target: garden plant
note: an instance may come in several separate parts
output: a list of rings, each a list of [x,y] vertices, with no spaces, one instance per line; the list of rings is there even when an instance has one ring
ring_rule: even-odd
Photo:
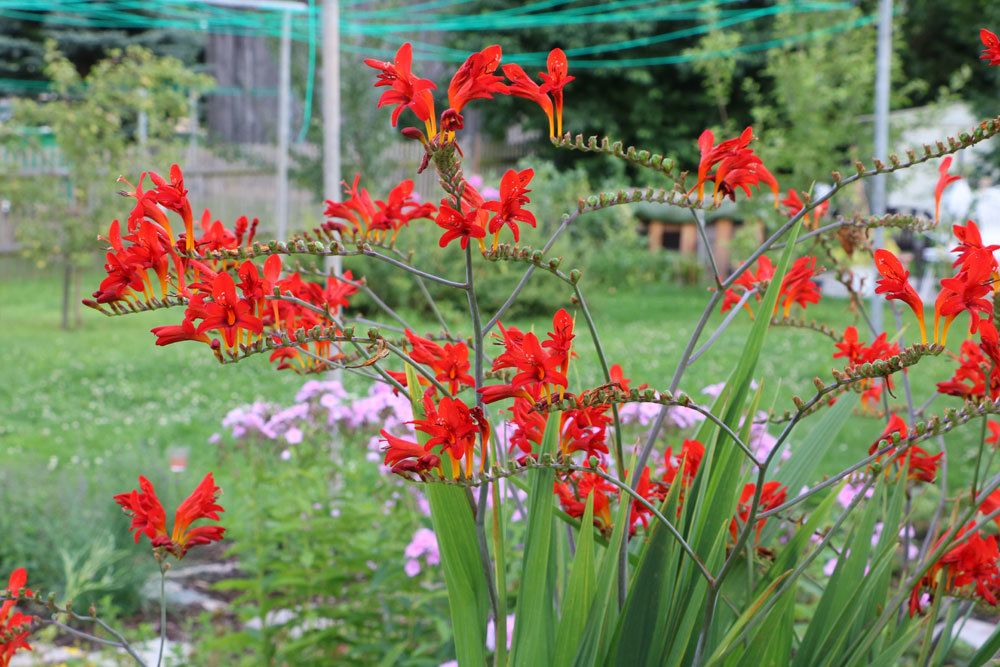
[[[370,195],[360,174],[345,185],[343,198],[328,200],[322,227],[287,240],[256,240],[257,221],[240,218],[231,229],[207,213],[197,218],[177,164],[166,178],[149,171],[125,186],[135,203],[124,222],[113,221],[105,235],[107,275],[86,305],[110,317],[168,308],[184,312],[175,324],[153,328],[156,345],[201,344],[224,365],[266,354],[278,370],[361,377],[408,404],[408,418],[383,422],[381,454],[386,468],[427,500],[447,593],[455,656],[459,665],[803,665],[986,664],[1000,648],[1000,629],[973,653],[959,651],[954,632],[981,605],[995,606],[1000,592],[1000,475],[994,466],[1000,428],[1000,340],[995,323],[1000,275],[995,245],[984,245],[974,220],[956,226],[953,273],[940,281],[931,320],[900,258],[872,241],[874,228],[933,229],[939,220],[900,215],[833,217],[827,205],[838,193],[863,180],[935,160],[941,171],[936,200],[952,180],[950,156],[1000,134],[1000,116],[956,136],[834,173],[825,195],[782,187],[755,152],[753,129],[720,141],[707,129],[697,140],[702,159],[694,166],[605,138],[576,136],[563,130],[564,91],[573,80],[564,52],[555,48],[538,80],[514,64],[503,64],[496,44],[470,55],[447,84],[447,107],[437,114],[436,84],[413,73],[411,46],[404,43],[392,62],[368,60],[394,128],[415,117],[399,134],[424,146],[423,169],[436,171],[443,194],[438,203],[418,201],[408,179],[383,195]],[[687,210],[704,237],[704,212],[748,196],[771,198],[783,222],[726,277],[710,255],[714,283],[672,376],[657,386],[635,386],[626,376],[652,349],[625,360],[608,359],[586,297],[587,277],[553,255],[564,232],[594,212],[638,202],[659,202]],[[463,109],[502,94],[525,99],[543,109],[552,148],[609,157],[655,174],[664,185],[597,193],[572,204],[553,234],[537,248],[521,242],[538,223],[531,210],[532,169],[508,170],[489,199],[462,174]],[[210,472],[175,512],[172,524],[148,479],[114,499],[130,516],[136,542],[148,543],[162,574],[194,548],[222,540],[220,492]],[[33,629],[46,624],[123,650],[145,665],[123,634],[87,612],[39,592],[19,568],[0,598],[0,666],[24,648]],[[765,339],[789,327],[808,329],[840,367],[804,388],[787,409],[764,409],[757,375]],[[421,336],[408,327],[380,286],[335,265],[344,256],[383,263],[416,281],[441,329]],[[753,320],[738,364],[708,402],[694,398],[704,382],[690,371],[739,317]],[[543,281],[567,297],[545,332],[524,331],[503,321],[528,281]],[[879,276],[875,288],[899,318],[914,316],[893,339],[872,329],[851,265],[870,255]],[[843,283],[859,325],[840,331],[801,316],[822,297],[815,279],[824,270]],[[856,463],[838,471],[821,470],[819,463],[848,419],[882,419],[887,426],[877,442],[855,442]],[[961,488],[947,488],[944,436],[963,425],[979,432],[974,472]],[[497,310],[483,313],[475,275],[499,263],[524,266],[522,279]],[[406,245],[411,226],[439,226],[439,251],[456,267],[447,276],[426,271]],[[948,337],[962,339],[953,374],[932,387],[911,386],[907,369],[948,352]],[[461,293],[467,305],[462,328],[449,325],[426,287],[431,284]],[[583,346],[592,346],[604,382],[589,387],[574,383]],[[623,426],[642,405],[652,407],[643,439],[627,442]],[[385,322],[353,316],[350,300],[362,292],[378,306]],[[982,29],[985,65],[1000,66],[1000,40]],[[680,442],[664,443],[663,434],[680,413],[688,416]],[[712,332],[708,322],[719,310],[726,314]]]

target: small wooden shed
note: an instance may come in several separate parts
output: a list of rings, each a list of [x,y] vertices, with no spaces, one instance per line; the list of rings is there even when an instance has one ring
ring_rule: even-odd
[[[688,256],[696,256],[708,265],[708,254],[698,230],[696,221],[690,210],[660,203],[646,202],[636,205],[635,211],[640,221],[639,232],[647,237],[649,251],[654,252],[665,250],[675,251]],[[735,232],[744,223],[737,215],[736,206],[727,201],[717,210],[705,212],[706,235],[720,270],[725,273],[730,269],[731,244]]]

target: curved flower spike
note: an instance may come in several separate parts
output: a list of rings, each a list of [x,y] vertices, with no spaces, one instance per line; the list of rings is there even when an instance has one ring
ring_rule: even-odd
[[[909,306],[916,316],[920,327],[922,343],[927,344],[927,339],[922,300],[909,282],[909,273],[894,254],[884,249],[877,249],[874,254],[875,266],[882,278],[876,282],[875,294],[885,294],[886,300],[901,300]]]

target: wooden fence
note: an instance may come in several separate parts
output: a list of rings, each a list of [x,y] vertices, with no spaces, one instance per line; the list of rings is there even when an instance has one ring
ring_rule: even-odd
[[[260,218],[259,235],[265,237],[275,235],[276,147],[271,144],[241,144],[216,148],[200,145],[190,145],[177,158],[184,166],[185,184],[189,190],[196,217],[200,215],[201,207],[209,207],[214,218],[230,224],[240,215]],[[57,179],[63,184],[68,174],[57,147],[40,147],[14,152],[0,148],[0,171],[30,177]],[[392,179],[412,178],[415,182],[415,189],[425,199],[434,201],[440,194],[433,168],[417,176],[416,171],[423,155],[423,148],[418,142],[395,142],[387,152],[384,162]],[[511,165],[528,153],[529,142],[506,143],[486,141],[473,137],[469,145],[464,147],[469,157],[465,169],[467,175],[483,171],[496,172]],[[291,232],[311,228],[322,222],[322,204],[316,201],[312,192],[292,181],[289,190],[289,228]],[[3,182],[0,178],[0,253],[16,251],[16,222],[10,214],[11,203],[4,193]],[[149,167],[149,157],[129,160],[119,168],[133,184],[141,169]],[[108,174],[108,192],[118,192],[122,187],[114,182],[116,174]],[[316,151],[315,146],[301,146],[294,149],[301,152]],[[383,198],[385,193],[371,191],[373,198]],[[344,173],[345,181],[354,175]],[[157,164],[169,160],[154,159]]]

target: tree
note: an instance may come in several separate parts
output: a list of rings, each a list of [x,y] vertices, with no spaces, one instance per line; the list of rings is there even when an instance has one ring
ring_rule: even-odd
[[[70,303],[74,301],[74,277],[80,267],[92,261],[97,231],[120,205],[109,186],[128,163],[147,163],[155,153],[158,161],[166,162],[175,146],[178,124],[189,115],[189,93],[205,91],[212,83],[210,77],[195,73],[174,57],[159,57],[143,47],[131,46],[123,51],[113,50],[84,76],[57,48],[54,42],[47,43],[44,73],[52,82],[52,93],[37,101],[20,98],[14,105],[13,117],[5,133],[5,143],[16,151],[31,148],[38,136],[49,132],[61,158],[62,173],[25,173],[16,163],[5,165],[5,194],[12,200],[18,238],[27,253],[42,265],[52,263],[62,266],[64,275],[62,324],[68,328]]]

